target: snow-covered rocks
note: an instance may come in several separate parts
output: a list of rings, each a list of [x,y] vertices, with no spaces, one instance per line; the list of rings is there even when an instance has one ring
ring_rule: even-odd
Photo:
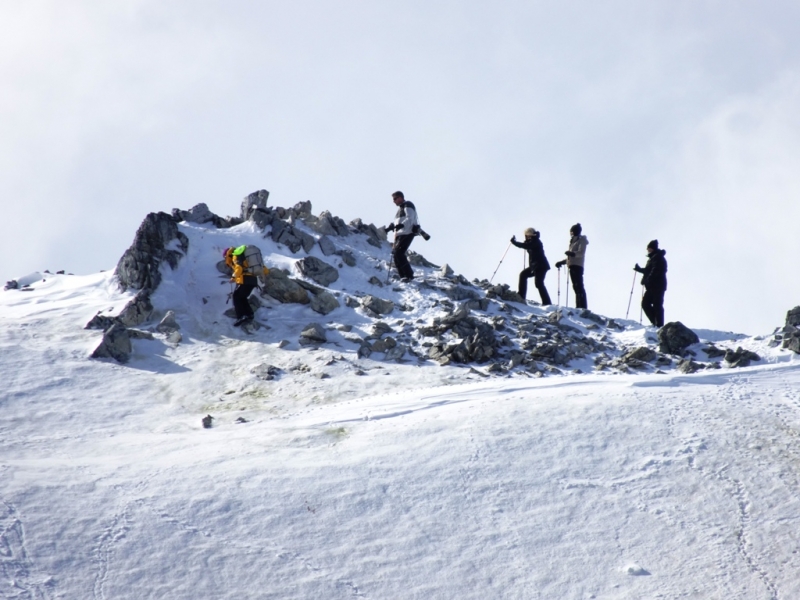
[[[327,287],[339,279],[339,271],[334,267],[314,256],[309,256],[299,260],[295,264],[296,269],[305,277],[311,279],[320,285]]]
[[[685,350],[690,346],[700,341],[697,335],[690,329],[678,321],[668,323],[658,330],[659,350],[664,353],[682,356]]]

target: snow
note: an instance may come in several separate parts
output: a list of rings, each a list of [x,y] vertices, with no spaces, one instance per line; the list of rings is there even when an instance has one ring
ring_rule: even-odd
[[[344,306],[322,318],[307,306],[270,304],[256,314],[268,327],[247,335],[223,318],[229,286],[214,268],[224,246],[258,243],[268,265],[293,270],[294,257],[247,224],[227,230],[181,223],[190,250],[175,272],[168,269],[153,299],[157,311],[175,310],[184,341],[134,340],[134,355],[127,365],[88,359],[101,334],[82,327],[97,313],[116,315],[133,294],[118,292],[110,272],[84,276],[42,274],[27,290],[0,292],[0,598],[576,598],[799,598],[800,363],[794,354],[771,347],[765,339],[697,329],[701,339],[757,352],[765,359],[741,370],[724,368],[686,375],[675,372],[565,374],[535,378],[517,370],[501,378],[406,357],[403,363],[359,358],[342,330],[328,329],[330,344],[304,349],[295,340],[310,321],[367,333],[374,319]],[[350,235],[359,268],[345,269],[329,290],[341,293],[370,289],[369,275],[386,278],[379,250]],[[436,295],[414,284],[374,292],[410,308],[383,319],[391,326],[428,318],[437,310]],[[655,331],[628,320],[615,341],[632,347],[653,340]],[[274,381],[261,380],[250,370],[266,363],[282,369]],[[521,311],[546,315],[554,309],[532,306]],[[203,429],[201,417],[214,415],[214,428]],[[585,322],[571,314],[569,322],[586,332]],[[334,264],[315,247],[311,254]]]

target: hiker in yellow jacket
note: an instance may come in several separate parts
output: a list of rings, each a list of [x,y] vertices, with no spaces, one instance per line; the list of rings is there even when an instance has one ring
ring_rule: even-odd
[[[235,248],[230,247],[223,250],[223,256],[226,263],[233,271],[231,281],[237,284],[232,296],[236,316],[236,320],[233,325],[238,327],[254,319],[254,313],[248,301],[249,296],[258,284],[257,276],[251,272],[250,266],[245,256],[246,244]],[[264,268],[265,275],[268,271]]]

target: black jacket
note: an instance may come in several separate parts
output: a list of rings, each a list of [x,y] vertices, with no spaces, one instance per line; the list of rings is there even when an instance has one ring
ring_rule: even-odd
[[[513,239],[511,243],[517,247],[528,251],[530,268],[535,272],[540,271],[549,271],[550,265],[545,255],[542,242],[541,243],[538,233],[531,239],[526,238],[524,242],[519,242]]]
[[[667,287],[667,262],[665,258],[666,250],[659,249],[653,251],[649,256],[648,260],[644,268],[641,267],[634,269],[643,274],[641,282],[647,290],[656,291],[666,291]]]

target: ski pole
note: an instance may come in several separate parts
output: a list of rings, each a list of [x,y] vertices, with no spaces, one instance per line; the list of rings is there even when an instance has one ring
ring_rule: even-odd
[[[566,271],[566,278],[565,291],[566,295],[565,308],[569,308],[569,288],[570,274],[568,268]]]
[[[509,242],[509,243],[500,261],[500,262],[492,275],[489,281],[491,283],[493,279],[504,259],[507,253],[511,246],[511,242]]]
[[[634,272],[632,286],[630,294],[629,299],[628,307],[626,311],[626,321],[628,318],[629,312],[631,304],[635,284],[636,276],[636,272]]]

